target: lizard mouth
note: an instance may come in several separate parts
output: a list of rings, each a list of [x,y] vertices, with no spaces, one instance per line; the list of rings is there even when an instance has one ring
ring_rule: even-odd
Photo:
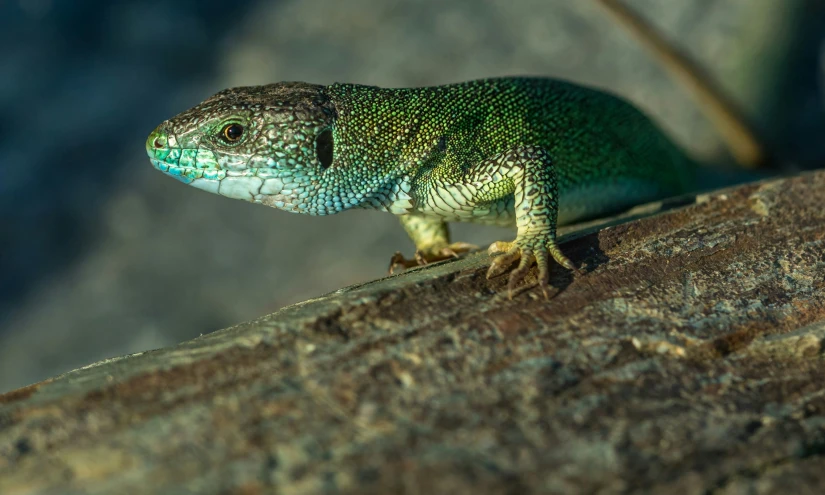
[[[145,144],[146,151],[154,168],[182,182],[189,184],[198,179],[220,180],[225,177],[226,173],[211,153],[206,150],[179,148],[175,135],[167,132],[161,125],[150,134]]]
[[[155,130],[148,138],[146,142],[146,151],[154,168],[182,182],[189,184],[198,179],[220,180],[226,177],[226,172],[214,158],[212,154],[204,150],[180,148],[176,146],[175,138],[159,130]]]
[[[169,159],[169,155],[164,160],[150,155],[150,160],[154,168],[169,176],[187,184],[189,184],[198,179],[214,180],[219,181],[226,177],[226,171],[218,168],[208,169],[180,165],[179,160],[174,161]],[[175,155],[170,152],[170,156]]]

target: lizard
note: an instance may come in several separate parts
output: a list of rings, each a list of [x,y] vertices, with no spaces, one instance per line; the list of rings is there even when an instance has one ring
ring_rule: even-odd
[[[160,124],[148,137],[145,148],[155,168],[195,188],[300,214],[330,215],[354,208],[375,209],[395,214],[417,249],[413,260],[396,253],[390,265],[408,267],[457,256],[476,247],[450,239],[447,223],[455,221],[516,227],[515,240],[494,242],[488,250],[493,257],[487,273],[487,279],[509,273],[507,288],[509,298],[535,262],[539,289],[548,298],[551,260],[577,274],[577,268],[555,241],[557,226],[625,210],[635,205],[684,193],[695,189],[697,164],[646,115],[626,100],[610,92],[558,79],[535,77],[502,77],[432,87],[390,88],[340,83],[329,85],[293,82],[231,88],[218,92],[198,105]],[[660,48],[667,45],[642,19],[613,0],[596,0],[650,45],[677,75],[701,90],[708,87],[677,51]],[[758,139],[742,124],[743,145],[745,161],[756,162],[762,157]],[[735,123],[743,122],[712,90],[706,98]]]

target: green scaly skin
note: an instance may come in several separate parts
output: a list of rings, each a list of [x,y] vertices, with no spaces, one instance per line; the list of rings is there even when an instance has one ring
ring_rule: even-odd
[[[229,89],[216,94],[199,105],[161,124],[147,139],[147,152],[156,168],[184,182],[214,193],[299,213],[324,216],[352,208],[377,209],[397,214],[416,246],[418,264],[467,251],[468,244],[451,244],[445,221],[463,221],[518,227],[513,243],[494,243],[490,251],[504,251],[492,263],[487,277],[503,274],[520,259],[508,282],[510,294],[535,260],[539,269],[538,284],[547,296],[549,258],[570,269],[574,268],[555,243],[557,225],[616,212],[637,204],[687,191],[693,187],[694,165],[645,115],[620,98],[601,91],[547,78],[496,78],[435,87],[392,89],[347,84],[321,85],[286,83]],[[413,264],[398,257],[400,264]]]

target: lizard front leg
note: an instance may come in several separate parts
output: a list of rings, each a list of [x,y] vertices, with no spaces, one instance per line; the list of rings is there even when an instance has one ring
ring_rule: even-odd
[[[559,201],[556,169],[546,150],[528,145],[503,154],[486,163],[482,172],[482,180],[489,180],[493,187],[500,190],[501,184],[512,190],[517,230],[516,239],[512,242],[497,242],[490,246],[490,253],[504,252],[493,260],[487,274],[487,279],[503,274],[519,259],[519,264],[510,274],[508,282],[508,293],[511,298],[513,289],[524,277],[534,261],[538,266],[538,283],[544,295],[548,298],[550,257],[566,268],[574,270],[574,265],[561,251],[555,241]]]
[[[455,257],[462,253],[477,249],[477,246],[467,243],[451,243],[447,223],[438,217],[424,215],[416,213],[411,213],[398,216],[399,220],[416,247],[416,251],[413,259],[407,259],[400,252],[396,252],[390,262],[390,274],[397,268],[408,268]]]

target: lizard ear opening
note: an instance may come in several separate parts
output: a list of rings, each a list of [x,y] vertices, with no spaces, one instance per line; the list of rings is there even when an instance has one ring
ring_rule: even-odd
[[[332,166],[334,146],[332,132],[330,129],[326,129],[319,134],[316,138],[315,144],[316,156],[321,165],[324,170],[325,170]]]

